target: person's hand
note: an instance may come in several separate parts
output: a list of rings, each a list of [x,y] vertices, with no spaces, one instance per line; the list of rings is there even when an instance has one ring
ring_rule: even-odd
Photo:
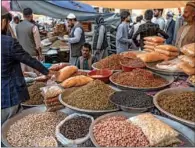
[[[59,72],[57,71],[55,71],[49,70],[49,72],[47,76],[49,79],[54,80],[55,80]]]

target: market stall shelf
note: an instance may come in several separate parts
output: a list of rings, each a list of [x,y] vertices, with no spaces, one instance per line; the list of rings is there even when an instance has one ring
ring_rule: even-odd
[[[183,142],[183,145],[179,145],[179,147],[191,147],[195,145],[195,141],[194,136],[195,136],[194,131],[187,127],[175,121],[159,116],[155,115],[156,118],[162,121],[167,124],[178,132],[179,132],[179,137],[177,138]],[[128,118],[133,117],[140,114],[133,113],[121,112],[114,112],[116,113],[111,113],[101,116],[94,121],[90,127],[90,137],[92,141],[96,147],[101,147],[97,142],[95,139],[93,132],[93,129],[96,124],[105,119],[109,117],[116,116],[124,116]]]
[[[9,119],[2,125],[2,132],[1,130],[2,135],[1,140],[3,144],[7,147],[13,147],[8,143],[7,138],[7,133],[11,125],[12,125],[19,120],[31,114],[38,113],[42,113],[46,111],[46,107],[44,106],[38,106],[40,107],[35,107],[28,109],[24,110],[20,113]],[[73,111],[67,108],[65,109],[60,110],[60,112],[62,112],[66,114],[67,115],[71,115],[69,114],[75,113]]]
[[[154,73],[154,75],[158,76],[166,80],[168,82],[160,86],[152,87],[144,87],[146,88],[142,87],[136,87],[124,85],[116,83],[113,79],[113,77],[121,73],[122,72],[118,72],[116,73],[115,73],[109,78],[111,83],[113,83],[116,87],[117,85],[117,88],[125,90],[132,89],[143,91],[153,91],[162,89],[167,87],[173,83],[174,81],[174,77],[172,76],[167,76]]]
[[[146,67],[152,71],[160,74],[172,76],[180,76],[187,75],[183,72],[178,70],[176,71],[172,71],[160,69],[156,67],[156,65],[161,62],[152,62],[150,63],[146,63]]]
[[[176,116],[172,114],[167,111],[164,110],[159,104],[159,102],[160,96],[165,95],[175,95],[179,93],[190,92],[194,92],[194,88],[185,88],[179,87],[181,88],[171,88],[163,90],[159,92],[154,96],[153,101],[153,102],[156,107],[157,108],[163,113],[171,118],[180,122],[193,128],[195,128],[195,122],[184,119],[183,119],[180,117]],[[194,103],[192,102],[191,102],[192,104]],[[168,98],[167,96],[166,98]]]

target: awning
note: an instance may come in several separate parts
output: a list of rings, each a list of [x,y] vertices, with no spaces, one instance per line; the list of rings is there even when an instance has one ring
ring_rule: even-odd
[[[79,2],[68,0],[70,1],[49,0],[51,1],[43,0],[29,0],[31,1],[23,0],[11,0],[10,6],[11,4],[11,10],[16,11],[20,11],[21,13],[23,9],[28,7],[32,9],[34,14],[36,14],[48,16],[53,18],[64,19],[66,18],[69,13],[74,13],[80,21],[81,20],[85,20],[94,19],[94,16],[98,15],[94,9],[93,8],[93,7],[87,4],[83,4]]]
[[[184,7],[186,3],[186,1],[174,1],[176,0],[168,1],[130,1],[132,0],[126,1],[100,1],[93,0],[89,1],[80,1],[87,4],[96,6],[101,7],[108,8],[125,9],[149,9],[160,8],[175,8]]]

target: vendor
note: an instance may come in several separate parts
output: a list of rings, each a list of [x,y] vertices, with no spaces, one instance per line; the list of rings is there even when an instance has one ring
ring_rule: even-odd
[[[97,60],[94,56],[91,55],[91,45],[87,43],[85,43],[82,48],[82,56],[80,56],[77,63],[77,67],[80,69],[87,70],[91,70],[92,68],[92,64],[98,61]]]
[[[16,26],[16,30],[17,38],[19,42],[25,51],[29,53],[32,57],[36,58],[40,61],[44,60],[43,59],[41,48],[41,41],[39,31],[37,26],[32,23],[33,17],[33,12],[31,8],[25,8],[23,11],[24,21],[21,22]],[[31,68],[23,64],[22,65],[22,69],[23,71],[27,71],[36,72]]]
[[[29,99],[28,89],[27,88],[22,72],[20,64],[20,62],[25,64],[33,68],[34,68],[40,72],[45,75],[49,75],[49,71],[38,61],[30,56],[27,52],[23,50],[22,46],[18,43],[16,39],[15,39],[10,36],[6,35],[9,25],[8,18],[9,14],[7,10],[3,7],[2,6],[1,21],[1,53],[1,124],[2,124],[8,119],[17,113],[20,109],[20,103],[25,101]]]
[[[185,45],[192,43],[195,43],[195,2],[193,1],[187,3],[185,8],[184,11],[183,18],[184,16],[184,21],[188,22],[187,23],[186,25],[182,26],[179,30],[177,34],[176,43],[176,45],[179,49]]]
[[[85,41],[85,37],[84,30],[82,26],[77,20],[75,15],[71,13],[67,16],[68,25],[71,29],[71,31],[69,37],[70,38],[65,38],[65,41],[68,41],[70,44],[70,61],[71,65],[76,65],[78,59],[81,55],[81,51],[83,44],[84,46]]]

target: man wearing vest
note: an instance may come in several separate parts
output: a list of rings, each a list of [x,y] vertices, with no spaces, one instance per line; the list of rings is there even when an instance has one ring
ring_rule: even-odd
[[[92,64],[98,61],[96,59],[95,57],[91,55],[91,45],[87,43],[85,43],[82,48],[82,56],[80,56],[77,63],[77,67],[80,69],[87,70],[92,70]]]
[[[21,22],[16,26],[16,30],[17,38],[20,44],[26,52],[28,52],[32,57],[37,58],[38,58],[39,61],[43,60],[41,49],[41,41],[39,31],[36,25],[32,24],[31,22],[33,19],[33,12],[31,8],[25,8],[23,11],[24,20]],[[34,70],[25,65],[22,65],[23,72],[24,71],[32,71]]]
[[[84,46],[85,40],[85,36],[84,31],[81,24],[77,21],[76,16],[74,14],[70,13],[67,17],[68,25],[71,29],[71,31],[69,35],[69,38],[65,39],[64,40],[69,42],[70,44],[70,61],[71,65],[76,65],[79,57],[81,56],[81,51],[83,44]]]
[[[106,32],[106,28],[104,24],[104,20],[103,17],[99,16],[96,19],[96,23],[97,25],[95,29],[93,41],[93,48],[94,54],[98,61],[102,59],[107,56],[107,50],[106,50],[108,46]]]

